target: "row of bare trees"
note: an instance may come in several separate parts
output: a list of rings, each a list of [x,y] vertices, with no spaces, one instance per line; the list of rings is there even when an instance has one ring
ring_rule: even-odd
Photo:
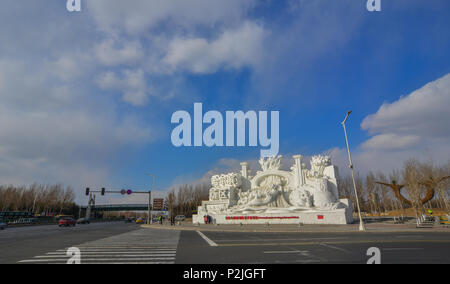
[[[193,185],[183,185],[176,188],[172,188],[169,192],[166,198],[166,202],[167,208],[174,216],[179,215],[184,215],[190,218],[194,212],[195,213],[202,200],[209,200],[209,193],[210,185],[206,183],[201,184]]]
[[[387,175],[381,172],[374,173],[370,171],[365,177],[361,177],[358,173],[355,177],[356,187],[360,201],[361,211],[380,215],[389,211],[403,211],[409,208],[414,209],[416,215],[423,213],[426,208],[438,208],[450,213],[450,163],[440,166],[436,166],[431,162],[420,162],[414,159],[410,159],[405,162],[401,170],[395,170]],[[338,185],[340,198],[350,198],[353,202],[354,207],[356,209],[353,184],[351,176],[347,176],[338,179]]]
[[[440,166],[436,166],[431,162],[421,162],[414,159],[410,159],[404,163],[403,168],[399,170],[394,170],[388,175],[382,172],[375,173],[370,172],[364,177],[358,174],[355,177],[357,191],[360,199],[361,212],[368,213],[374,215],[382,215],[388,212],[394,211],[400,214],[407,214],[406,210],[411,207],[417,215],[423,213],[426,208],[438,208],[450,214],[450,163]],[[208,200],[210,184],[204,183],[197,185],[183,185],[176,188],[172,188],[166,198],[166,202],[168,209],[172,214],[190,216],[195,213],[202,200]],[[342,177],[338,177],[339,198],[349,198],[353,203],[353,208],[356,208],[356,202],[352,180],[350,174]],[[398,194],[392,188],[400,188]]]
[[[71,187],[64,187],[62,184],[50,185],[33,184],[28,186],[0,186],[0,211],[23,211],[50,214],[60,214],[66,211],[73,211],[73,208],[76,206],[74,202],[75,196],[74,192]]]

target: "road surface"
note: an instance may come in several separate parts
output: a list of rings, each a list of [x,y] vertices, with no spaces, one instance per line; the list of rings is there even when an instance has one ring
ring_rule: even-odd
[[[75,247],[80,250],[80,263],[129,263],[168,264],[172,263],[183,264],[273,264],[289,263],[293,264],[312,263],[366,263],[371,256],[367,256],[367,250],[372,247],[379,249],[382,263],[450,263],[450,232],[400,232],[396,233],[374,232],[311,233],[301,232],[278,233],[270,232],[250,232],[184,231],[142,228],[138,225],[120,222],[86,224],[71,228],[60,228],[55,225],[14,228],[10,228],[0,232],[0,263],[26,263],[30,264],[65,263],[72,257],[66,254],[68,248]]]

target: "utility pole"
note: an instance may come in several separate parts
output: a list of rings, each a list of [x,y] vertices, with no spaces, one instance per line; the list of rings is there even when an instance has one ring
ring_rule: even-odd
[[[151,190],[147,193],[149,194],[148,207],[148,213],[147,224],[152,224],[153,222],[151,210]],[[152,174],[148,173],[145,175],[152,176],[153,178],[153,182],[152,187],[151,189],[153,190],[155,182],[156,176]]]
[[[349,167],[351,170],[352,174],[353,188],[354,186],[355,195],[358,211],[360,223],[359,228],[360,231],[365,231],[365,227],[362,219],[359,201],[354,174],[354,168],[351,157],[349,146],[346,129],[345,124],[348,118],[352,111],[348,111],[344,120],[341,124],[343,125],[345,136],[346,143],[349,161]]]

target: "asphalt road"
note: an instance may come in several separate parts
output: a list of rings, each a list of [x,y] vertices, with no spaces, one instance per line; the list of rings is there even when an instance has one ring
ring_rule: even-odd
[[[450,233],[417,232],[387,233],[364,233],[360,232],[340,233],[274,233],[266,232],[262,233],[250,232],[243,233],[233,232],[203,232],[203,237],[194,231],[183,231],[180,236],[180,240],[177,253],[177,263],[246,264],[277,264],[288,263],[292,264],[311,263],[366,263],[373,255],[367,255],[368,248],[377,247],[380,251],[381,263],[450,263]],[[190,256],[196,255],[195,260]]]
[[[275,264],[288,263],[292,264],[313,263],[366,263],[371,256],[367,256],[367,250],[373,246],[379,249],[382,263],[450,263],[450,232],[419,232],[383,233],[346,232],[342,233],[317,233],[295,232],[288,233],[254,232],[183,231],[141,228],[137,225],[120,222],[78,225],[74,228],[60,228],[54,225],[16,228],[10,228],[0,232],[0,263],[66,263],[69,258],[66,254],[68,247],[78,247],[81,253],[81,263],[146,263],[155,264],[159,263],[196,264]]]
[[[92,223],[88,225],[82,225],[80,224],[75,227],[61,228],[56,225],[33,226],[25,227],[10,227],[0,232],[0,263],[14,263],[27,258],[54,250],[72,246],[81,243],[100,239],[114,235],[120,234],[134,230],[139,229],[139,225],[120,222],[111,222],[109,223]]]

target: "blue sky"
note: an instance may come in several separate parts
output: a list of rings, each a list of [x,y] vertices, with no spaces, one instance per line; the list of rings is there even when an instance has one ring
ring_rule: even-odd
[[[178,110],[193,112],[193,102],[202,102],[204,110],[280,111],[280,153],[286,157],[299,153],[305,156],[327,152],[345,175],[345,142],[340,124],[348,109],[354,110],[347,124],[356,167],[361,171],[376,170],[388,171],[399,166],[408,158],[432,159],[438,163],[448,162],[450,155],[449,105],[450,101],[450,5],[449,1],[399,0],[382,1],[382,12],[368,13],[365,0],[216,1],[198,0],[150,1],[82,0],[82,11],[69,13],[65,8],[65,1],[7,1],[2,2],[0,13],[0,178],[1,184],[27,184],[33,182],[62,183],[74,186],[80,201],[84,200],[81,193],[86,186],[95,187],[147,189],[152,180],[144,172],[157,175],[156,187],[164,191],[174,185],[207,180],[212,173],[236,169],[240,161],[258,159],[260,147],[174,147],[170,142],[172,113]]]

